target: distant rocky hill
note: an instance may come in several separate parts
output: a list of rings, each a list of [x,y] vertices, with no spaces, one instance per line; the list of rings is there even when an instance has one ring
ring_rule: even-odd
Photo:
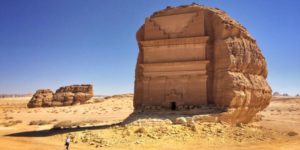
[[[30,97],[34,94],[29,93],[27,94],[0,94],[0,98],[10,98],[13,97],[11,98],[16,97]]]

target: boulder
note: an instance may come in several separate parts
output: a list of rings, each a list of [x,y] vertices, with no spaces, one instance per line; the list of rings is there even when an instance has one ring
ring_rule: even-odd
[[[67,106],[69,105],[76,104],[80,103],[81,104],[87,101],[93,97],[93,87],[94,86],[85,84],[86,85],[74,85],[62,87],[57,90],[54,96],[54,101],[63,101],[63,105]]]
[[[177,124],[186,125],[187,123],[187,121],[185,117],[178,117],[177,119],[176,117],[175,124]]]
[[[37,91],[36,92],[31,99],[27,105],[29,108],[38,107],[50,107],[52,103],[53,96],[53,92],[49,89],[41,89]]]

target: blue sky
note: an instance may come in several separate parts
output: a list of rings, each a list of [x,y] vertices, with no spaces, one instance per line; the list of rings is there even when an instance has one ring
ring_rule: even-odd
[[[128,0],[48,0],[0,0],[0,94],[23,93],[31,93],[40,88],[50,88],[54,90],[63,85],[86,83],[94,84],[96,94],[111,94],[129,92],[133,92],[134,72],[138,51],[135,34],[138,29],[143,23],[145,18],[155,11],[163,9],[167,6],[176,6],[195,2],[224,10],[231,16],[245,26],[257,41],[267,61],[269,74],[268,80],[274,91],[285,92],[292,94],[300,93],[300,8],[300,1],[296,0],[229,0],[225,1],[217,0]]]

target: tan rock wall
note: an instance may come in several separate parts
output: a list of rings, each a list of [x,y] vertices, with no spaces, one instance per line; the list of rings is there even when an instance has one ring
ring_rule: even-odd
[[[141,27],[137,33],[137,40],[139,43],[139,50],[136,72],[134,103],[135,109],[141,109],[146,105],[164,105],[167,99],[168,92],[157,94],[162,91],[168,91],[170,72],[168,75],[160,73],[161,78],[167,78],[155,86],[152,81],[156,78],[153,74],[147,72],[148,67],[139,67],[146,66],[150,63],[166,62],[171,63],[198,61],[199,63],[208,62],[206,68],[201,70],[207,77],[204,84],[200,82],[193,86],[187,84],[180,89],[172,88],[179,94],[184,95],[178,101],[184,104],[192,104],[196,105],[211,104],[221,108],[225,108],[226,112],[219,114],[219,119],[234,123],[239,122],[249,122],[252,117],[259,111],[265,108],[269,103],[272,91],[266,80],[267,74],[266,61],[255,41],[243,26],[227,15],[224,11],[199,5],[193,4],[188,6],[170,7],[163,10],[156,12],[151,16],[146,19],[145,24]],[[196,89],[199,88],[205,88],[206,94],[200,96],[206,99],[207,103],[199,103],[199,95],[188,97],[194,93],[187,94],[186,89]],[[191,72],[186,73],[178,77],[174,86],[185,85],[180,80],[190,76]],[[192,39],[204,39],[205,37],[209,40],[205,43],[191,43]],[[186,67],[184,69],[194,72],[198,69],[193,69]],[[151,92],[151,88],[159,90]],[[149,43],[155,46],[149,48]],[[173,40],[178,46],[174,47]],[[198,50],[197,54],[191,54]],[[181,71],[177,69],[175,74]],[[157,95],[152,98],[151,95]],[[176,51],[177,47],[181,48]],[[195,49],[195,45],[199,45]]]

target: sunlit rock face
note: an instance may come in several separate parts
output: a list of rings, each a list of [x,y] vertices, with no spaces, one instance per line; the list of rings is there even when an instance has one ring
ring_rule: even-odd
[[[55,94],[49,89],[40,89],[39,91],[38,89],[31,99],[27,105],[29,108],[40,107],[50,107],[52,103],[53,98],[53,94]]]
[[[61,87],[57,90],[56,91],[55,95],[54,93],[53,101],[52,105],[55,106],[66,106],[75,104],[79,104],[83,103],[93,97],[93,86],[91,85],[86,84],[84,85],[74,85]]]
[[[223,108],[224,112],[218,114],[218,120],[236,123],[245,123],[250,121],[253,116],[259,111],[265,108],[269,103],[272,96],[272,91],[266,80],[267,74],[266,61],[255,41],[243,26],[229,16],[222,10],[215,8],[211,8],[196,4],[186,5],[187,6],[170,7],[154,13],[145,19],[145,23],[141,26],[137,33],[137,39],[139,47],[139,51],[136,69],[134,100],[134,106],[136,110],[155,109],[173,109],[177,110],[195,108],[207,105]]]

